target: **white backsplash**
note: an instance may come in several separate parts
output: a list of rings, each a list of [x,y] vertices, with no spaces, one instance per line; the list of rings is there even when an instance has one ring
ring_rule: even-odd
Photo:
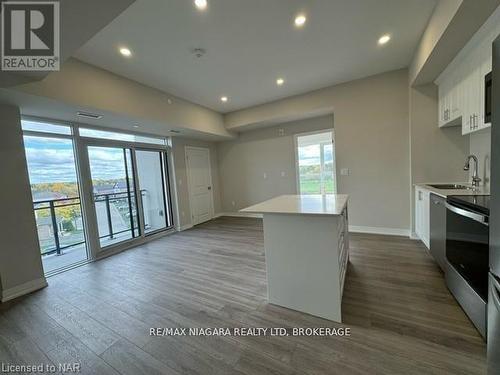
[[[478,157],[479,165],[479,176],[482,180],[482,184],[489,188],[490,179],[490,175],[491,135],[491,127],[483,130],[470,134],[470,153],[475,155]],[[471,174],[473,172],[471,167]]]

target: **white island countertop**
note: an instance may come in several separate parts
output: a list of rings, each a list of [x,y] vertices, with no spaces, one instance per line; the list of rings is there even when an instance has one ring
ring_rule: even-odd
[[[336,194],[329,194],[325,195],[283,195],[240,210],[240,212],[267,214],[265,213],[286,214],[321,215],[341,215],[348,202],[348,195]]]

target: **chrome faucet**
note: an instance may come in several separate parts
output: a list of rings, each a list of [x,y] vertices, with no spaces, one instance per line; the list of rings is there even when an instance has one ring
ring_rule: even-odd
[[[474,155],[469,155],[466,160],[464,167],[465,172],[470,170],[470,160],[472,159],[474,162],[474,172],[472,178],[472,186],[474,187],[478,187],[481,180],[478,175],[478,160],[476,156]]]

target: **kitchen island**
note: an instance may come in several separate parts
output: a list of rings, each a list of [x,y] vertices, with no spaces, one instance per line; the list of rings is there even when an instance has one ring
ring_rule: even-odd
[[[241,212],[263,214],[265,256],[268,286],[268,299],[270,303],[307,313],[341,323],[341,302],[349,255],[348,216],[347,205],[348,195],[330,194],[328,195],[283,195],[241,210]]]

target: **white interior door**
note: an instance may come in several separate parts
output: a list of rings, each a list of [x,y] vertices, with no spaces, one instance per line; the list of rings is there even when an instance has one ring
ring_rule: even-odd
[[[186,147],[186,161],[190,201],[192,223],[195,225],[212,219],[213,215],[213,205],[212,182],[210,164],[210,158],[209,149],[204,148]]]

